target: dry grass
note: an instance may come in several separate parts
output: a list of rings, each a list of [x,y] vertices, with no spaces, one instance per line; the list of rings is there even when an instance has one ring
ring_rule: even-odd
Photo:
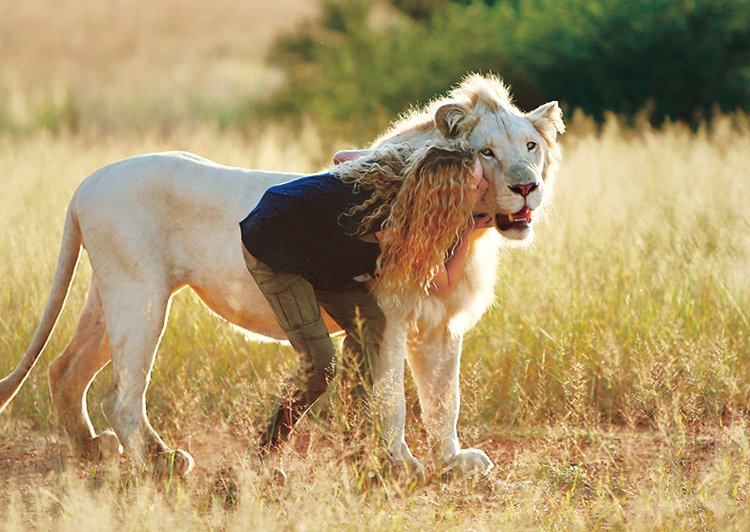
[[[463,367],[462,439],[485,448],[499,467],[488,480],[443,482],[435,475],[421,488],[386,476],[377,448],[341,386],[332,418],[312,425],[284,454],[265,466],[254,455],[255,432],[268,404],[269,392],[294,363],[288,347],[250,343],[206,313],[188,293],[178,296],[156,365],[149,400],[152,422],[170,442],[191,450],[200,466],[191,480],[158,485],[133,473],[126,463],[97,467],[72,461],[53,420],[45,368],[70,335],[89,274],[84,267],[48,352],[0,423],[0,509],[8,528],[207,528],[507,528],[747,528],[750,521],[746,500],[750,477],[750,432],[747,415],[750,397],[749,190],[745,184],[750,131],[746,117],[720,120],[711,132],[693,133],[677,125],[663,130],[621,131],[613,121],[598,135],[584,119],[573,120],[566,141],[566,163],[556,191],[556,205],[530,249],[503,255],[497,305],[467,337]],[[81,178],[103,163],[134,153],[166,148],[188,149],[230,164],[313,171],[321,147],[313,137],[302,146],[288,146],[282,131],[261,143],[203,128],[149,136],[124,135],[105,139],[43,134],[0,139],[3,194],[0,199],[2,304],[0,373],[7,373],[21,357],[46,300],[57,252],[65,204]],[[106,370],[91,393],[91,410],[99,429],[107,426],[97,407],[107,380]],[[418,452],[427,453],[417,418],[411,418],[408,437]],[[280,459],[289,475],[285,486],[274,485],[271,467]],[[416,401],[412,386],[407,393],[413,413]]]

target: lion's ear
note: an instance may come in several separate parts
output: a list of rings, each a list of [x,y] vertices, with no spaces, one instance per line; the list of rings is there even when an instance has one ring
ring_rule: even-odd
[[[557,134],[562,134],[565,130],[565,126],[562,117],[562,112],[556,100],[542,105],[527,114],[526,117],[540,133],[552,139],[556,138]]]
[[[435,125],[442,135],[447,139],[451,139],[469,131],[476,125],[476,120],[467,106],[456,103],[448,103],[439,107],[435,113],[434,120]]]

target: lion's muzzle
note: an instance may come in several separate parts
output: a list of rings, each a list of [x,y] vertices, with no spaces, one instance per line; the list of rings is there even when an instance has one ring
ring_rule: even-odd
[[[532,211],[528,206],[524,205],[518,212],[511,214],[497,214],[495,217],[496,225],[500,231],[507,231],[513,229],[525,229],[530,226],[532,219]]]

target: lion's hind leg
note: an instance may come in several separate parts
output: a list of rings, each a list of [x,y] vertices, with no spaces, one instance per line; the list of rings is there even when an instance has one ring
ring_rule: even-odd
[[[110,354],[102,308],[95,282],[92,278],[87,297],[72,338],[61,354],[51,364],[49,370],[51,391],[58,418],[68,434],[74,453],[85,459],[97,460],[108,454],[118,453],[120,447],[116,437],[111,431],[96,435],[87,410],[86,394],[91,383],[97,374],[110,360]]]
[[[104,412],[115,431],[127,454],[140,466],[152,465],[156,473],[160,475],[172,472],[177,475],[185,475],[193,466],[193,458],[186,451],[170,449],[150,425],[146,413],[145,396],[155,356],[164,328],[170,300],[171,291],[162,286],[145,285],[137,282],[121,280],[117,285],[101,292],[106,320],[112,359],[112,382],[102,404]]]

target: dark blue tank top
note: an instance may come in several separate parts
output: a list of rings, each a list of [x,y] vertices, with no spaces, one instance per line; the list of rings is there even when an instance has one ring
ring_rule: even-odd
[[[353,234],[364,216],[381,204],[376,202],[372,207],[353,216],[342,215],[353,205],[361,204],[372,195],[330,174],[320,174],[300,178],[269,188],[253,211],[240,224],[243,245],[253,256],[269,265],[275,271],[300,274],[318,289],[342,289],[354,286],[357,282],[374,274],[380,248],[378,244],[363,241]],[[379,231],[383,220],[377,220],[370,232]]]

